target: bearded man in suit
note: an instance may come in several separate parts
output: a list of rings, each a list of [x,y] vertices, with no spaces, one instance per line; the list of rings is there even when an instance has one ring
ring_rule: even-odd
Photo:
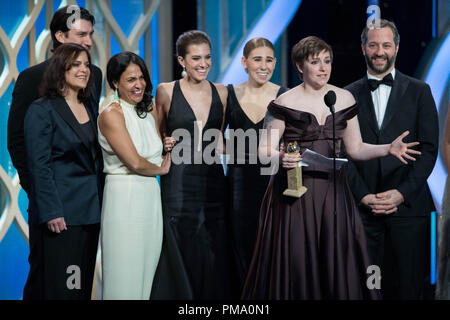
[[[39,88],[43,80],[44,73],[49,65],[49,59],[21,72],[18,77],[12,95],[12,101],[8,119],[7,142],[8,149],[13,164],[17,170],[21,186],[29,197],[31,192],[31,179],[27,161],[24,133],[24,121],[27,110],[31,103],[39,98]],[[95,17],[87,10],[80,7],[65,6],[56,11],[50,24],[50,30],[53,43],[53,51],[63,43],[73,43],[81,45],[89,51],[93,45],[92,36],[94,31]],[[31,223],[29,218],[29,235],[30,253],[29,258],[30,270],[24,290],[23,300],[43,298],[42,277],[42,261],[44,257],[41,240],[42,230],[39,225]],[[102,86],[102,71],[97,67],[92,65],[92,72],[90,76],[94,78],[94,85],[92,95],[92,111],[96,119],[98,115],[98,107]],[[48,229],[55,227],[59,222],[55,219],[47,222]]]
[[[359,106],[358,118],[363,142],[377,144],[388,143],[407,129],[410,133],[404,140],[421,142],[416,149],[422,153],[416,160],[404,165],[392,156],[363,162],[349,162],[348,171],[348,180],[356,201],[360,206],[360,212],[366,232],[369,252],[374,264],[380,266],[382,275],[381,290],[385,299],[420,299],[424,297],[427,257],[427,230],[430,212],[436,209],[427,183],[427,179],[434,167],[438,151],[438,120],[436,107],[429,87],[426,83],[405,75],[394,68],[399,45],[400,36],[394,23],[383,19],[376,24],[364,27],[361,37],[361,45],[367,68],[367,75],[346,87],[354,96]]]

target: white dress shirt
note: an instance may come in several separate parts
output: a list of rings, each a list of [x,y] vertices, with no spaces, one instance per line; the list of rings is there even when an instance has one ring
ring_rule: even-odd
[[[392,87],[384,84],[380,84],[377,90],[371,91],[372,99],[374,105],[375,113],[377,120],[378,126],[380,129],[385,115],[385,114],[389,97],[391,92]],[[367,72],[368,79],[382,80],[374,76],[368,73]],[[393,69],[391,73],[394,80],[395,78],[395,69]]]

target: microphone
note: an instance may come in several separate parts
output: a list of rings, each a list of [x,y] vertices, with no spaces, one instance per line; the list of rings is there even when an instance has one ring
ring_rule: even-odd
[[[334,91],[333,90],[329,90],[324,97],[324,101],[325,103],[332,113],[336,112],[335,111],[334,107],[336,100],[336,95]]]

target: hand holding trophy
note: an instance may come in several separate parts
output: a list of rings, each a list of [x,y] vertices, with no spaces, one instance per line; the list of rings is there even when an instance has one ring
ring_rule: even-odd
[[[307,191],[306,187],[302,185],[302,170],[300,166],[295,167],[287,170],[288,187],[283,193],[283,195],[288,196],[299,198]],[[289,154],[299,154],[300,150],[300,147],[296,141],[293,142],[289,142],[286,149]]]

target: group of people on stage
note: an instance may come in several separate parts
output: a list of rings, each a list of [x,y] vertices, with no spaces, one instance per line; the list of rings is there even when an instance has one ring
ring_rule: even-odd
[[[184,71],[181,80],[159,84],[153,100],[153,87],[145,62],[135,53],[122,52],[112,57],[107,64],[106,79],[112,93],[100,104],[102,73],[91,61],[92,36],[95,19],[86,9],[80,8],[80,18],[69,30],[67,22],[71,15],[65,7],[56,11],[50,24],[53,46],[51,58],[20,73],[15,86],[8,124],[8,148],[24,189],[29,196],[30,270],[24,292],[23,299],[90,299],[99,237],[101,246],[102,299],[419,299],[424,297],[426,272],[427,216],[435,207],[426,181],[434,166],[438,148],[438,117],[429,86],[394,69],[400,35],[392,22],[383,19],[377,28],[364,27],[361,47],[367,63],[367,75],[344,89],[328,84],[334,55],[331,47],[321,39],[311,36],[301,40],[292,48],[292,62],[303,82],[290,90],[270,82],[276,63],[274,45],[265,38],[251,39],[245,46],[241,63],[248,74],[247,82],[225,86],[206,81],[212,63],[210,38],[203,32],[196,30],[184,32],[176,41],[176,56]],[[282,195],[287,186],[287,171],[297,167],[303,151],[308,149],[333,158],[333,144],[336,148],[335,154],[350,158],[349,165],[334,173],[315,166],[303,167],[303,184],[308,190],[301,198]],[[230,130],[262,132],[255,140],[246,139],[243,151],[222,137],[227,126]],[[229,150],[226,143],[233,145],[226,176],[220,161],[198,161],[197,155],[208,154],[216,160]],[[262,158],[279,160],[280,168],[269,175],[261,174]],[[332,117],[323,97],[331,89],[335,92],[335,139]],[[292,141],[299,144],[301,152],[291,153],[287,147]],[[382,273],[373,275],[370,266],[378,266]],[[214,131],[222,134],[208,140],[205,136]]]

